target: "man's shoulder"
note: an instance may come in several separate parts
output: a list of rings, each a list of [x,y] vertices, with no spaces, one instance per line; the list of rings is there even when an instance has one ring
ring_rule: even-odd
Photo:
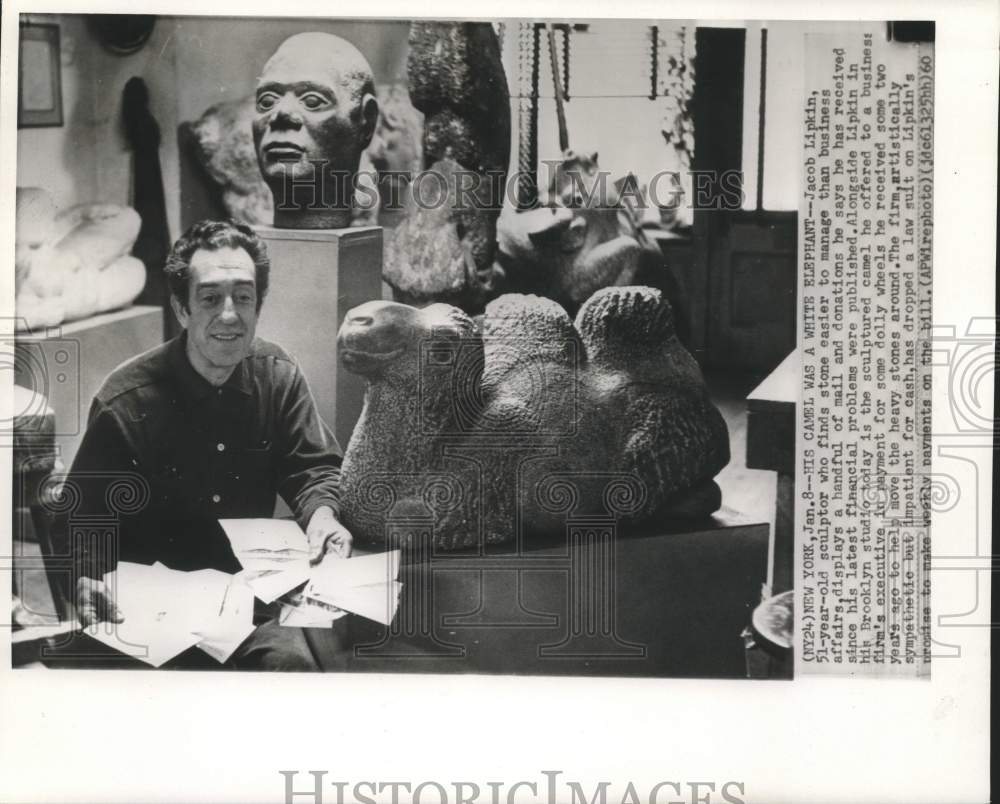
[[[106,378],[95,396],[95,400],[105,405],[109,405],[121,398],[139,390],[162,383],[167,378],[168,356],[173,341],[168,341],[127,360],[114,369]]]
[[[255,337],[248,358],[251,359],[266,359],[271,358],[295,364],[296,362],[282,347],[277,344],[259,337]]]
[[[250,352],[247,357],[255,371],[269,371],[276,369],[290,374],[299,371],[298,361],[279,345],[255,336]]]

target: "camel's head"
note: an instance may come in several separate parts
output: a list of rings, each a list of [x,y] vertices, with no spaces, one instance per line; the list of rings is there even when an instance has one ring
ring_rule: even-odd
[[[420,309],[394,302],[384,301],[371,301],[354,308],[348,312],[338,334],[338,345],[343,365],[351,372],[373,379],[389,377],[414,376],[419,371],[421,360],[450,348],[456,349],[474,337],[474,326],[472,320],[457,308],[443,304],[436,304]]]

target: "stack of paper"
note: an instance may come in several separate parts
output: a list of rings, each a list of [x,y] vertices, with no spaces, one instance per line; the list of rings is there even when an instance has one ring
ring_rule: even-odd
[[[311,579],[304,592],[306,602],[321,606],[336,607],[387,625],[391,623],[397,609],[402,584],[397,580],[400,560],[400,550],[343,559],[329,556],[313,570]]]
[[[251,519],[224,519],[219,522],[229,540],[235,555],[243,569],[239,576],[244,578],[257,598],[268,604],[308,580],[311,572],[307,537],[293,520]]]
[[[225,662],[253,630],[253,595],[249,588],[230,575],[214,570],[183,572],[168,569],[161,564],[147,565],[119,562],[116,570],[105,574],[104,580],[124,617],[123,623],[97,623],[86,632],[106,645],[157,667],[196,644],[219,662]]]
[[[390,623],[395,614],[402,585],[398,580],[400,551],[343,559],[329,553],[316,567],[310,565],[307,537],[294,521],[269,519],[222,519],[220,523],[243,570],[238,577],[244,578],[258,598],[268,604],[285,595],[278,619],[280,624],[291,627],[329,627],[334,620],[349,612],[386,624]],[[287,594],[308,581],[303,594]]]

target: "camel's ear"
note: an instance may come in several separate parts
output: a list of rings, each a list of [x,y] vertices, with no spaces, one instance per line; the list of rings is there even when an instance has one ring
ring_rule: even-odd
[[[598,161],[598,151],[594,151],[591,155],[591,160],[595,165]]]

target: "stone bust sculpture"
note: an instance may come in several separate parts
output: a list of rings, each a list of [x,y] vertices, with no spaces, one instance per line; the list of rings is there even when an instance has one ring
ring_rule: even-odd
[[[347,227],[350,223],[355,181],[361,155],[371,141],[379,115],[372,71],[365,57],[349,42],[332,34],[309,32],[288,37],[268,60],[257,82],[253,137],[260,170],[274,198],[274,225],[278,228],[318,229]]]

